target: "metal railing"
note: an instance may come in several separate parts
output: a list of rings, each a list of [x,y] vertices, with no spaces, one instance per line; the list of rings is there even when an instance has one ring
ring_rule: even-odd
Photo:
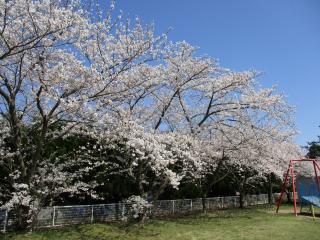
[[[37,215],[35,223],[36,228],[52,227],[65,226],[65,225],[91,223],[104,222],[116,222],[121,221],[126,214],[129,206],[124,203],[114,203],[110,204],[81,205],[65,206],[57,206],[41,208]],[[153,217],[160,217],[173,215],[186,214],[194,212],[198,212],[203,210],[202,199],[196,199],[161,200],[155,202],[151,213]],[[206,198],[206,206],[207,210],[215,210],[231,208],[235,208],[240,206],[240,201],[239,196],[228,196],[226,197],[220,197]],[[247,195],[243,206],[256,206],[266,204],[268,203],[268,194],[261,194],[259,195]],[[14,219],[7,210],[0,210],[0,228],[2,232],[12,229],[12,223]]]

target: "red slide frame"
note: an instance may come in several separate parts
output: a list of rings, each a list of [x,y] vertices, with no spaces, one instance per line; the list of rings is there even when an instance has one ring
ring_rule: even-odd
[[[288,183],[290,175],[291,175],[292,179],[293,198],[294,202],[294,213],[297,217],[297,194],[296,189],[295,176],[294,167],[296,163],[307,162],[309,162],[313,164],[314,171],[316,180],[317,180],[317,184],[319,192],[320,192],[320,184],[318,174],[318,170],[320,173],[320,169],[319,164],[318,164],[316,159],[298,159],[296,160],[290,160],[289,166],[285,176],[285,178],[281,188],[281,193],[279,198],[277,201],[277,207],[276,212],[277,214],[283,197],[283,195],[284,193]]]

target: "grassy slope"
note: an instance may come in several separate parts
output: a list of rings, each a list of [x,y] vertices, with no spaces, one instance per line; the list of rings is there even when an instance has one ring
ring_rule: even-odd
[[[229,240],[233,239],[240,240],[271,240],[283,239],[298,240],[315,240],[320,239],[320,219],[314,221],[309,217],[299,216],[297,218],[290,214],[281,214],[267,213],[262,210],[231,210],[226,211],[220,211],[216,213],[211,213],[205,216],[201,215],[175,220],[154,220],[142,227],[133,226],[129,228],[125,228],[117,225],[99,224],[74,226],[63,229],[49,230],[31,233],[11,235],[6,236],[6,239],[25,240],[55,239],[64,240],[72,239],[99,240],[109,239],[130,240],[138,240],[150,239],[165,240],[169,239],[186,240],[195,240],[220,239]]]

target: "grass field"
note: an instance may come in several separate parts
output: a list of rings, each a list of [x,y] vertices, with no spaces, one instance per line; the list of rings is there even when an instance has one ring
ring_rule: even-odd
[[[109,239],[128,240],[142,240],[146,239],[163,240],[169,240],[173,239],[182,240],[241,240],[285,240],[283,239],[298,240],[316,240],[320,239],[320,219],[314,220],[307,216],[300,216],[296,217],[289,213],[288,208],[284,208],[282,213],[276,214],[272,211],[267,211],[263,209],[229,210],[215,212],[204,215],[200,215],[172,220],[153,220],[142,227],[136,226],[126,227],[114,224],[99,224],[72,226],[67,228],[51,230],[43,230],[31,233],[9,234],[2,239],[26,240],[58,240],[73,240],[77,239],[90,240],[105,240]]]

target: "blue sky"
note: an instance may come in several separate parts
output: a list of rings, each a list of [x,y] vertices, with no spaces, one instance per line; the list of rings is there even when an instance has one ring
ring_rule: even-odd
[[[259,77],[261,84],[266,87],[276,84],[281,92],[285,94],[289,102],[297,107],[296,117],[297,125],[300,132],[296,139],[298,143],[302,145],[320,135],[320,108],[319,104],[320,76],[320,0],[314,0],[117,0],[116,9],[121,9],[127,15],[133,18],[139,16],[144,23],[154,23],[158,33],[164,32],[171,26],[170,39],[174,41],[183,40],[200,47],[200,51],[220,60],[221,65],[238,71],[251,69],[255,69],[264,72],[263,76]]]

